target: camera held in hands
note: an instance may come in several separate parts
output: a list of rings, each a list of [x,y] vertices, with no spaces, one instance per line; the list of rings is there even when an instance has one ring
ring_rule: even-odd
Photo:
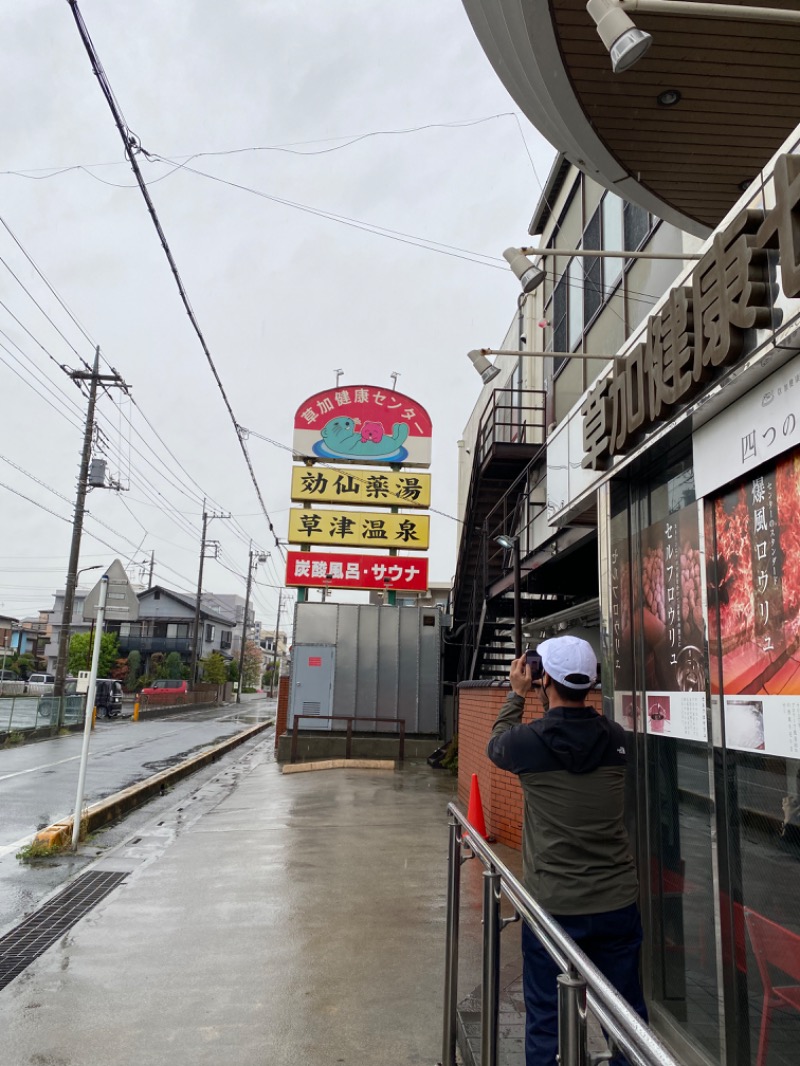
[[[528,647],[525,652],[526,664],[530,670],[531,680],[534,682],[541,680],[544,672],[542,658],[537,651]]]

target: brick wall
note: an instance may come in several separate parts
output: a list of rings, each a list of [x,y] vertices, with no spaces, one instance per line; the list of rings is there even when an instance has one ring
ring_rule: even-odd
[[[499,769],[490,762],[485,752],[492,726],[502,705],[509,693],[509,688],[484,687],[458,689],[458,800],[467,811],[473,772],[477,774],[487,832],[501,843],[516,849],[521,848],[522,812],[522,793],[517,776]],[[523,722],[532,721],[543,716],[538,694],[530,693],[527,698],[523,714]],[[601,711],[601,696],[599,692],[592,692],[587,702]]]
[[[277,752],[279,739],[286,731],[287,727],[290,685],[290,679],[288,675],[280,677],[278,683],[278,693],[276,717],[275,732],[275,749]]]

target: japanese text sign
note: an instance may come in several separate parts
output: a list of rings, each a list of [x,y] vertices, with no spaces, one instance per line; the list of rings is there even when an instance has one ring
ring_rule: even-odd
[[[645,340],[616,362],[612,375],[597,381],[582,405],[584,468],[605,470],[612,456],[624,453],[636,435],[656,422],[667,418],[703,390],[714,378],[755,349],[759,341],[755,331],[776,328],[781,324],[769,271],[768,251],[779,249],[782,294],[791,299],[800,298],[800,156],[782,155],[775,162],[773,180],[775,205],[768,210],[748,206],[712,238],[711,244],[692,272],[691,283],[674,288],[662,309],[648,319]]]
[[[293,508],[290,512],[288,541],[292,543],[348,547],[361,547],[423,551],[429,547],[429,517],[425,515],[396,514],[380,512]]]
[[[358,385],[326,390],[309,397],[297,410],[294,421],[293,447],[297,458],[314,457],[328,460],[386,465],[393,464],[422,467],[430,466],[432,427],[430,417],[421,405],[405,395],[375,386]]]
[[[428,562],[427,558],[386,557],[358,554],[342,554],[330,552],[297,552],[289,551],[287,557],[286,582],[288,586],[362,589],[392,589],[398,591],[426,591],[428,586]]]
[[[389,472],[353,469],[341,470],[309,466],[293,467],[292,478],[291,500],[298,502],[327,503],[386,507],[397,506],[408,508],[427,508],[430,504],[430,474]]]
[[[800,443],[800,357],[796,357],[693,433],[693,441],[695,490],[698,496],[704,496]]]

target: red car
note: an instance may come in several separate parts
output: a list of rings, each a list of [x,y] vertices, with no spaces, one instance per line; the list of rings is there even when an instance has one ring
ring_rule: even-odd
[[[150,686],[144,687],[141,691],[141,695],[146,696],[153,702],[157,701],[161,702],[173,697],[186,695],[189,691],[188,682],[184,680],[170,679],[160,679],[152,682]]]

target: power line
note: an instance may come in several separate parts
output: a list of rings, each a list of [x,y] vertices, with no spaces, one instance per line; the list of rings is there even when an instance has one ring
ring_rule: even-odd
[[[131,166],[179,291],[180,297],[203,351],[227,410],[248,469],[260,506],[277,545],[278,541],[260,489],[248,451],[242,438],[236,418],[205,338],[190,302],[180,274],[137,160],[137,155],[141,149],[139,142],[128,126],[89,34],[76,0],[68,0],[79,32],[101,89],[111,111]]]

